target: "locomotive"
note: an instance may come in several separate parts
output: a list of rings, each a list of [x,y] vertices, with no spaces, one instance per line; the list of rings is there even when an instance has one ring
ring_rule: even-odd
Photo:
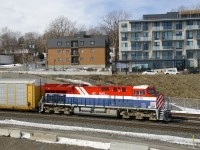
[[[52,112],[55,113],[74,114],[81,115],[91,115],[106,116],[127,118],[144,119],[154,120],[171,121],[171,108],[169,100],[162,94],[156,91],[155,87],[147,85],[131,86],[105,86],[99,85],[95,86],[91,86],[84,84],[75,84],[73,85],[69,84],[46,84],[40,87],[44,90],[45,94],[41,99],[39,103],[39,112],[43,112],[48,113]]]

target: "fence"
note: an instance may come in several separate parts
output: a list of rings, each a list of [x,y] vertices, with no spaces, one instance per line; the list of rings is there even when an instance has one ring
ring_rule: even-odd
[[[168,97],[170,100],[172,104],[172,109],[175,110],[183,110],[183,111],[187,109],[191,109],[198,110],[199,112],[200,108],[200,99],[183,98],[176,98]]]

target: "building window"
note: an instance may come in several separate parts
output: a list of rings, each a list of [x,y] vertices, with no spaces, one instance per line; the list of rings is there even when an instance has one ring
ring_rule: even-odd
[[[141,35],[141,33],[135,32],[137,33],[132,33],[131,36],[131,40],[136,41],[138,41],[140,39]]]
[[[181,30],[182,28],[182,21],[177,21],[176,24],[176,30]]]
[[[154,27],[159,27],[160,26],[160,22],[154,22]]]
[[[61,54],[62,52],[62,50],[57,50],[57,53]]]
[[[63,60],[60,58],[58,58],[57,61],[60,62]]]
[[[94,50],[92,49],[91,48],[90,53],[94,53]]]
[[[174,58],[181,59],[183,57],[182,52],[183,51],[176,51],[176,57]]]
[[[70,62],[70,58],[66,58],[66,62]]]
[[[143,31],[148,31],[148,23],[146,22],[144,23],[143,24]]]
[[[70,52],[70,50],[66,50],[66,54],[69,54]]]
[[[154,46],[160,46],[160,42],[154,42]]]
[[[81,48],[80,53],[84,53],[84,50],[82,49]]]
[[[66,43],[67,46],[70,46],[70,42],[68,40]]]
[[[162,23],[163,27],[163,29],[168,29],[166,30],[171,29],[172,29],[172,22],[167,21]]]
[[[132,42],[131,44],[132,48],[130,49],[135,50],[141,50],[141,42]]]
[[[82,57],[80,57],[80,61],[83,61],[85,59]]]
[[[162,53],[162,59],[172,59],[173,58],[173,54],[172,51],[165,51],[163,52]]]
[[[177,41],[176,44],[176,49],[182,49],[183,46],[183,42],[181,41]]]
[[[193,21],[192,20],[188,20],[187,22],[186,20],[186,25],[193,25]]]
[[[144,52],[143,55],[144,60],[145,59],[149,59],[149,53],[148,52]]]
[[[142,59],[142,52],[133,52],[131,55],[131,59],[135,60],[139,60]]]
[[[187,54],[187,58],[190,59],[194,58],[193,54],[194,56],[194,51],[192,50],[190,50],[186,52]]]
[[[144,42],[143,45],[143,50],[149,50],[149,43],[148,42]]]
[[[95,45],[95,41],[90,41],[90,45]]]
[[[160,38],[160,32],[154,32],[154,40],[159,40]]]
[[[84,41],[80,41],[80,45],[83,46],[84,45]]]
[[[121,28],[127,28],[127,23],[122,23],[121,26]]]
[[[57,46],[61,46],[62,44],[63,43],[59,41],[58,43],[57,41]]]
[[[127,33],[122,33],[121,36],[121,40],[123,41],[127,41]]]
[[[193,31],[187,31],[186,34],[186,38],[189,39],[193,39]]]
[[[94,61],[94,57],[90,57],[90,61],[93,62]]]

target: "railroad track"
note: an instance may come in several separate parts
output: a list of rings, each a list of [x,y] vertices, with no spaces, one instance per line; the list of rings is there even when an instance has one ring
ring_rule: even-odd
[[[195,134],[200,134],[200,125],[199,123],[185,122],[174,122],[174,121],[167,124],[160,122],[143,121],[133,120],[126,120],[113,118],[109,118],[81,116],[75,116],[77,115],[69,116],[64,115],[48,114],[42,114],[30,112],[25,112],[27,113],[16,111],[0,111],[0,119],[5,119],[26,120],[30,120],[30,122],[36,121],[38,123],[43,122],[52,122],[52,120],[54,124],[59,124],[62,122],[63,125],[67,125],[69,122],[74,124],[78,126],[78,124],[90,124],[94,126],[96,125],[113,127],[138,128],[153,130],[167,131],[174,132],[181,132]]]

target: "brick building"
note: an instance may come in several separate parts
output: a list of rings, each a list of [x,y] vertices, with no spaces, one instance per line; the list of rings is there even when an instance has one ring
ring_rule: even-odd
[[[47,63],[49,68],[59,68],[63,69],[68,68],[80,68],[84,67],[97,68],[105,68],[109,59],[109,46],[108,37],[104,35],[100,36],[98,36],[86,35],[86,32],[81,32],[78,34],[73,35],[75,36],[68,36],[62,37],[55,39],[49,39],[48,42],[47,46],[48,50],[47,59]]]

